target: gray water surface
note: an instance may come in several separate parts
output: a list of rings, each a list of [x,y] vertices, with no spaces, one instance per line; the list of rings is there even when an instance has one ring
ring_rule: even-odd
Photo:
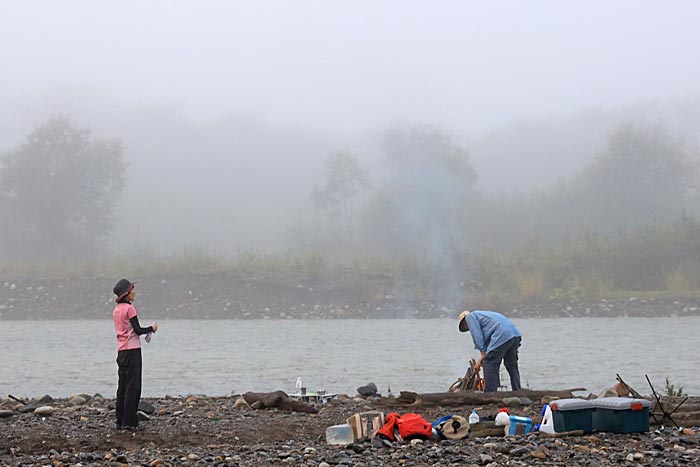
[[[458,332],[455,320],[275,320],[229,321],[159,320],[160,329],[150,344],[143,343],[143,396],[196,394],[221,395],[251,391],[293,390],[298,376],[309,390],[326,389],[330,392],[355,394],[357,387],[372,381],[385,393],[389,384],[394,393],[404,390],[423,392],[443,392],[465,372],[468,358],[478,356],[469,335]],[[698,343],[699,317],[676,318],[571,318],[514,320],[523,335],[520,360],[522,383],[533,389],[556,389],[583,387],[595,393],[615,382],[615,374],[620,373],[627,382],[643,394],[651,393],[643,375],[647,373],[657,388],[663,390],[666,377],[692,395],[700,395],[700,355]],[[111,320],[94,321],[0,321],[0,395],[64,397],[77,392],[98,393],[111,398],[117,389],[116,340]],[[502,382],[508,383],[507,373],[502,370]]]

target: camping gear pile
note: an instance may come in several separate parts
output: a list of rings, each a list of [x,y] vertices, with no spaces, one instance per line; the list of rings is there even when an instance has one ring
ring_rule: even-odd
[[[394,412],[386,414],[378,411],[356,413],[347,419],[345,424],[332,426],[327,429],[326,436],[328,444],[349,444],[338,441],[348,439],[346,432],[351,431],[354,442],[378,439],[380,444],[382,440],[390,442],[408,442],[415,439],[439,441],[449,439],[454,440],[466,438],[469,434],[469,423],[466,418],[459,415],[447,415],[432,423],[428,421],[421,415],[414,413],[399,414]]]

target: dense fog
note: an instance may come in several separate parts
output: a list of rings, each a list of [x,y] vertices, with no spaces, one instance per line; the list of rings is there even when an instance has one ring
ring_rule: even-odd
[[[607,236],[657,220],[673,221],[698,213],[697,153],[700,142],[700,56],[694,50],[700,39],[696,23],[700,8],[695,2],[508,2],[480,5],[473,2],[182,2],[4,1],[0,6],[0,155],[5,187],[2,192],[3,256],[10,257],[57,253],[60,249],[23,244],[30,234],[42,238],[39,219],[27,219],[27,209],[46,219],[58,209],[40,200],[22,205],[20,177],[13,164],[22,164],[22,148],[41,127],[59,121],[71,128],[89,130],[88,140],[119,142],[125,167],[116,187],[85,210],[99,210],[106,218],[92,221],[89,214],[65,228],[81,230],[71,241],[84,245],[92,225],[100,225],[92,253],[144,250],[166,254],[194,247],[227,254],[250,249],[269,252],[305,251],[374,251],[402,255],[421,252],[441,261],[477,244],[511,248],[532,238],[556,238],[589,228]],[[364,182],[331,179],[333,163],[342,153]],[[60,195],[75,181],[70,175],[46,195],[69,217],[72,203],[60,203]],[[637,157],[618,158],[631,148],[651,158],[647,172]],[[42,168],[24,168],[29,185]],[[62,242],[56,223],[48,225],[54,242]],[[658,167],[671,159],[678,163],[667,170]],[[653,177],[637,187],[645,173]]]

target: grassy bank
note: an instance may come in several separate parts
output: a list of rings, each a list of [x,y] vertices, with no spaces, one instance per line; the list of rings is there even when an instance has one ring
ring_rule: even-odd
[[[275,255],[246,250],[233,255],[222,255],[199,249],[186,250],[170,255],[157,255],[141,252],[89,261],[0,261],[0,280],[9,281],[25,278],[55,279],[89,277],[152,277],[179,273],[210,274],[224,273],[236,278],[264,280],[306,286],[323,285],[327,287],[361,291],[363,295],[380,298],[392,293],[416,300],[448,296],[455,300],[496,307],[508,304],[553,301],[588,301],[604,299],[618,300],[633,297],[648,299],[700,299],[697,277],[683,269],[659,265],[656,271],[636,271],[627,278],[625,265],[617,262],[619,256],[601,249],[598,255],[577,255],[569,248],[530,248],[503,253],[484,250],[464,261],[462,265],[452,263],[449,267],[420,258],[401,258],[385,259],[358,257],[351,261],[339,261],[319,253]],[[640,276],[658,277],[653,281],[643,282],[648,287],[628,287]]]

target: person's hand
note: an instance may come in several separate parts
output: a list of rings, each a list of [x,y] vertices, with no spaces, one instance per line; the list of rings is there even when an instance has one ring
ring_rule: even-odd
[[[475,365],[475,371],[479,371],[480,367],[481,368],[484,355],[482,355],[478,360]]]
[[[155,322],[153,322],[151,326],[153,328],[153,332],[157,332],[158,326],[159,325]]]

